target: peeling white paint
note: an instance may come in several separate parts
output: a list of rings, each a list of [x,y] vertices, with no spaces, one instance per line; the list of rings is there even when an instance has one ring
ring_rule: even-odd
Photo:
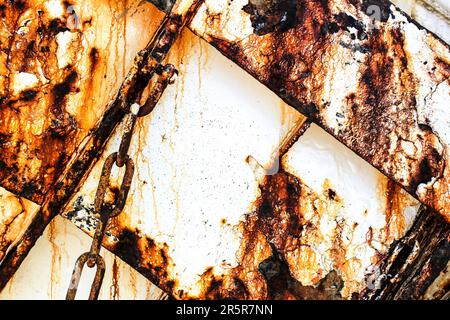
[[[341,274],[344,280],[343,295],[348,298],[352,292],[358,292],[367,286],[365,278],[372,265],[379,259],[377,255],[386,253],[391,243],[405,235],[410,228],[419,210],[420,203],[412,197],[401,191],[404,198],[401,202],[400,212],[389,219],[386,215],[388,199],[385,188],[388,179],[354,153],[318,127],[313,124],[283,158],[283,165],[286,171],[297,177],[320,198],[319,214],[323,215],[317,218],[316,213],[305,208],[302,213],[307,221],[303,243],[308,245],[315,253],[318,261],[304,267],[291,261],[291,269],[294,275],[304,285],[317,285],[317,274],[323,275],[333,270]],[[341,265],[335,265],[336,253],[333,246],[337,236],[342,243],[340,255],[349,263]],[[327,197],[330,188],[340,200],[337,205]],[[341,234],[336,235],[337,223],[342,230]],[[293,256],[303,254],[301,250]],[[319,231],[314,231],[314,226],[319,228]],[[319,233],[312,235],[308,232]]]

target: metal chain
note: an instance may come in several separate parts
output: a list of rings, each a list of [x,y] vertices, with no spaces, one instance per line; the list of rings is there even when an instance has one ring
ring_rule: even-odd
[[[124,109],[127,113],[124,122],[124,131],[118,152],[111,154],[105,161],[96,194],[94,206],[95,213],[99,218],[90,251],[83,254],[78,258],[74,268],[66,299],[71,300],[75,299],[80,279],[83,269],[86,264],[91,268],[97,266],[96,274],[90,292],[89,299],[94,300],[98,298],[105,271],[105,264],[103,259],[99,254],[109,219],[120,214],[124,208],[134,173],[134,164],[128,153],[134,128],[137,118],[147,115],[152,111],[168,85],[174,82],[174,78],[178,73],[174,66],[169,64],[165,66],[161,64],[178,35],[203,2],[203,0],[192,0],[186,3],[181,1],[178,8],[166,16],[155,36],[149,43],[146,48],[139,53],[132,68],[122,84],[121,88],[115,102],[118,107]],[[109,186],[112,168],[115,163],[120,168],[125,167],[125,171],[118,197],[112,207],[105,204],[105,196]],[[144,91],[148,86],[151,79],[155,74],[158,76],[146,101],[141,107],[138,103]]]
[[[138,117],[142,117],[148,115],[153,109],[164,91],[168,85],[174,82],[174,76],[178,73],[174,66],[170,64],[163,66],[158,64],[156,71],[159,77],[143,107],[136,103],[132,104],[124,120],[124,130],[118,152],[113,153],[108,156],[104,164],[95,197],[94,207],[95,213],[99,218],[96,228],[91,247],[89,252],[83,253],[78,259],[75,264],[66,298],[66,300],[74,300],[77,292],[81,275],[85,265],[90,268],[97,267],[95,276],[90,290],[89,300],[97,300],[103,280],[105,269],[105,263],[103,258],[99,255],[108,222],[112,218],[117,216],[122,212],[125,205],[133,177],[135,168],[133,160],[129,157],[128,152],[130,146],[134,128]],[[118,195],[113,206],[105,205],[105,196],[107,191],[110,186],[110,180],[112,169],[115,163],[120,168],[125,167],[125,172]]]

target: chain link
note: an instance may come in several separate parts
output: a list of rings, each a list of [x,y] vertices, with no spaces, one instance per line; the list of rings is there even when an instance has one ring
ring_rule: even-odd
[[[100,252],[106,229],[109,220],[119,215],[124,209],[133,178],[135,168],[134,163],[128,154],[135,125],[138,117],[142,117],[149,114],[154,108],[166,87],[174,81],[174,76],[178,73],[173,65],[162,66],[158,64],[158,69],[162,71],[156,73],[160,76],[159,77],[143,107],[136,103],[132,104],[123,122],[123,130],[124,130],[118,152],[113,153],[107,157],[103,166],[97,190],[96,192],[94,205],[95,215],[99,218],[91,246],[90,251],[82,254],[76,262],[67,294],[65,300],[74,300],[78,289],[80,279],[85,265],[90,268],[97,267],[95,277],[92,284],[89,299],[94,300],[98,299],[105,271],[105,264],[104,259],[100,256]],[[105,204],[105,196],[110,186],[111,175],[114,164],[120,168],[125,167],[125,173],[123,177],[120,189],[113,205]]]

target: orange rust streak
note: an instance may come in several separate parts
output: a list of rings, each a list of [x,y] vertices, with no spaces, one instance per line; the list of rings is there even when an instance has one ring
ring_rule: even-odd
[[[153,9],[151,4],[130,0],[125,8],[122,1],[76,1],[61,3],[62,16],[54,17],[43,0],[29,0],[2,5],[0,14],[5,22],[0,27],[0,46],[2,50],[0,57],[0,119],[3,124],[0,128],[0,143],[2,150],[0,157],[0,185],[38,203],[42,203],[45,195],[65,168],[84,138],[89,134],[101,117],[108,103],[115,94],[125,74],[111,72],[111,65],[119,65],[124,71],[130,67],[132,56],[146,44],[162,19],[163,14]],[[121,34],[110,32],[116,24],[121,25],[124,32],[145,26],[148,31],[148,36],[127,41],[127,50],[118,50],[115,54],[109,44],[116,42],[122,47]],[[26,74],[33,82],[23,89],[24,81],[17,82],[13,79]],[[68,8],[75,8],[76,19]],[[109,6],[122,9],[106,11]],[[132,13],[132,18],[126,17]],[[125,33],[123,41],[127,38]]]

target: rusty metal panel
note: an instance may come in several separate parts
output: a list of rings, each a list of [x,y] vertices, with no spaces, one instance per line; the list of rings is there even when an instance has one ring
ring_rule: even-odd
[[[448,288],[449,278],[448,271],[450,267],[450,226],[442,216],[430,210],[424,210],[417,218],[414,224],[405,237],[393,245],[379,266],[372,279],[374,286],[365,290],[363,297],[371,299],[395,299],[399,300],[424,299],[435,299],[448,300],[450,294]]]
[[[168,90],[150,118],[139,121],[131,148],[136,166],[136,176],[125,211],[109,228],[105,246],[176,298],[221,298],[260,299],[275,298],[296,299],[351,298],[371,286],[378,267],[391,244],[406,234],[419,210],[419,203],[394,183],[316,126],[307,129],[304,118],[265,90],[263,86],[229,63],[225,58],[186,31],[168,58],[170,62],[181,66],[179,82]],[[101,159],[63,214],[92,236],[96,222],[91,210],[102,163]],[[107,146],[102,159],[119,145],[121,130],[119,126]],[[117,191],[114,187],[109,190],[110,201],[114,200]]]
[[[197,284],[200,274],[211,265],[226,269],[226,263],[220,265],[221,260],[232,260],[239,245],[239,234],[233,228],[254,200],[258,187],[253,172],[245,161],[250,152],[269,167],[277,160],[274,153],[290,126],[303,118],[288,106],[278,107],[279,100],[229,63],[190,33],[186,32],[173,49],[168,61],[179,66],[182,76],[176,84],[168,89],[161,102],[150,116],[138,122],[131,149],[136,166],[136,174],[125,211],[111,227],[112,238],[106,246],[157,283],[171,292],[184,290],[193,296],[201,289]],[[102,162],[98,161],[79,193],[75,195],[67,214],[76,224],[92,232],[93,221],[89,207],[94,196]],[[121,130],[120,126],[105,150],[103,157],[118,146]],[[237,90],[244,86],[261,94],[255,98]],[[181,282],[181,288],[172,281],[176,279]],[[260,115],[259,110],[267,111]],[[175,266],[171,261],[177,259]],[[114,189],[110,197],[114,198]]]
[[[0,293],[0,301],[14,299],[47,300],[45,299],[59,300],[65,297],[73,266],[80,252],[86,249],[90,244],[92,240],[89,236],[85,234],[69,221],[61,217],[55,217],[42,235],[12,279]],[[166,299],[167,295],[123,261],[111,253],[103,250],[102,254],[106,260],[107,268],[101,293],[99,299],[104,300],[157,300]],[[90,280],[93,275],[92,269],[86,269],[81,282],[79,298],[83,299],[89,295]]]
[[[310,129],[305,119],[186,31],[167,60],[181,67],[182,78],[177,86],[169,90],[151,116],[138,122],[132,147],[138,174],[124,213],[109,228],[105,246],[176,298],[335,299],[358,297],[412,296],[401,288],[395,294],[382,286],[396,260],[410,245],[405,234],[415,241],[424,224],[434,226],[441,240],[419,239],[421,245],[430,247],[430,253],[417,259],[427,270],[413,270],[419,275],[413,278],[415,296],[442,296],[447,256],[441,254],[448,244],[448,227],[438,228],[430,213],[409,231],[420,210],[420,204],[398,186],[313,124]],[[243,12],[240,2],[207,1],[191,27],[198,33],[197,27],[207,13],[207,30],[201,34],[239,63],[251,61],[245,68],[269,87],[284,86],[292,80],[284,73],[288,68],[294,84],[303,84],[301,93],[313,102],[298,101],[290,97],[292,86],[282,93],[283,98],[316,121],[343,141],[361,127],[351,122],[350,132],[334,128],[347,114],[338,115],[340,94],[345,94],[349,72],[343,63],[333,73],[327,69],[334,64],[333,53],[344,60],[352,54],[363,59],[372,50],[389,62],[391,57],[378,47],[387,48],[380,42],[391,41],[389,23],[395,24],[397,20],[373,23],[366,39],[358,39],[360,29],[351,30],[355,37],[345,40],[369,42],[368,47],[349,46],[336,40],[346,32],[352,11],[346,16],[335,12],[344,2],[332,2],[325,13],[324,3],[308,2],[318,12],[300,12],[306,20],[292,30],[291,1],[277,1],[283,5],[269,8],[270,18],[258,16],[258,2],[250,1]],[[102,163],[107,154],[117,149],[122,128],[118,127],[103,151],[103,145],[120,116],[108,114],[101,120],[110,122],[100,141],[86,151],[97,155],[88,156],[78,175],[82,175],[93,159],[100,158],[65,210],[65,216],[92,235],[96,222],[91,209]],[[296,60],[270,48],[296,40],[282,32],[306,34],[304,28],[315,31],[329,14],[331,23],[318,38],[304,40],[308,47],[297,50],[306,69],[313,58],[302,56],[312,48],[321,54],[328,67],[313,65],[310,71],[297,69]],[[423,147],[408,169],[413,168],[416,160],[421,171],[435,145],[424,145],[435,137],[423,124],[406,132],[413,135],[425,130]],[[56,213],[76,188],[70,186],[72,175],[64,179],[64,195],[58,196],[57,205],[47,202],[44,210]],[[336,121],[332,120],[316,101],[320,97],[331,98],[327,106],[336,111]],[[269,77],[264,79],[252,69],[262,58],[270,71]],[[119,189],[110,187],[107,199],[113,203]],[[225,38],[211,37],[209,28],[220,29]],[[379,119],[369,112],[369,126]],[[279,24],[279,18],[285,13],[287,24]],[[401,238],[407,245],[392,248]],[[379,41],[376,29],[381,27],[384,33]],[[271,83],[276,75],[279,81],[290,80],[282,84]],[[401,273],[407,283],[411,278],[410,273]],[[381,155],[377,154],[370,158],[372,164]],[[406,103],[399,99],[399,110]],[[312,85],[318,91],[309,94]],[[382,69],[383,65],[375,64],[376,70]],[[427,284],[437,280],[433,288]],[[281,57],[281,67],[275,66]],[[373,75],[380,82],[381,76]],[[44,226],[48,221],[39,221]]]
[[[138,50],[146,45],[164,15],[153,9],[150,13],[152,5],[130,0],[126,6],[124,1],[32,1],[6,2],[0,6],[0,13],[3,22],[0,27],[1,50],[0,59],[0,141],[1,145],[0,164],[0,185],[13,192],[38,203],[42,203],[46,195],[76,155],[77,150],[84,144],[86,138],[96,126],[110,100],[115,96]],[[136,37],[136,31],[144,25],[148,32]]]
[[[206,1],[190,26],[194,31],[280,96],[288,103],[325,129],[371,164],[400,184],[410,193],[445,216],[449,219],[450,195],[448,187],[450,183],[450,170],[447,164],[450,153],[449,76],[450,51],[448,45],[410,19],[393,5],[386,1],[353,1],[341,0],[319,1],[227,1]]]
[[[39,211],[40,207],[34,203],[30,201],[15,195],[0,187],[0,263],[8,253],[10,249],[16,245],[30,225],[32,220]]]

